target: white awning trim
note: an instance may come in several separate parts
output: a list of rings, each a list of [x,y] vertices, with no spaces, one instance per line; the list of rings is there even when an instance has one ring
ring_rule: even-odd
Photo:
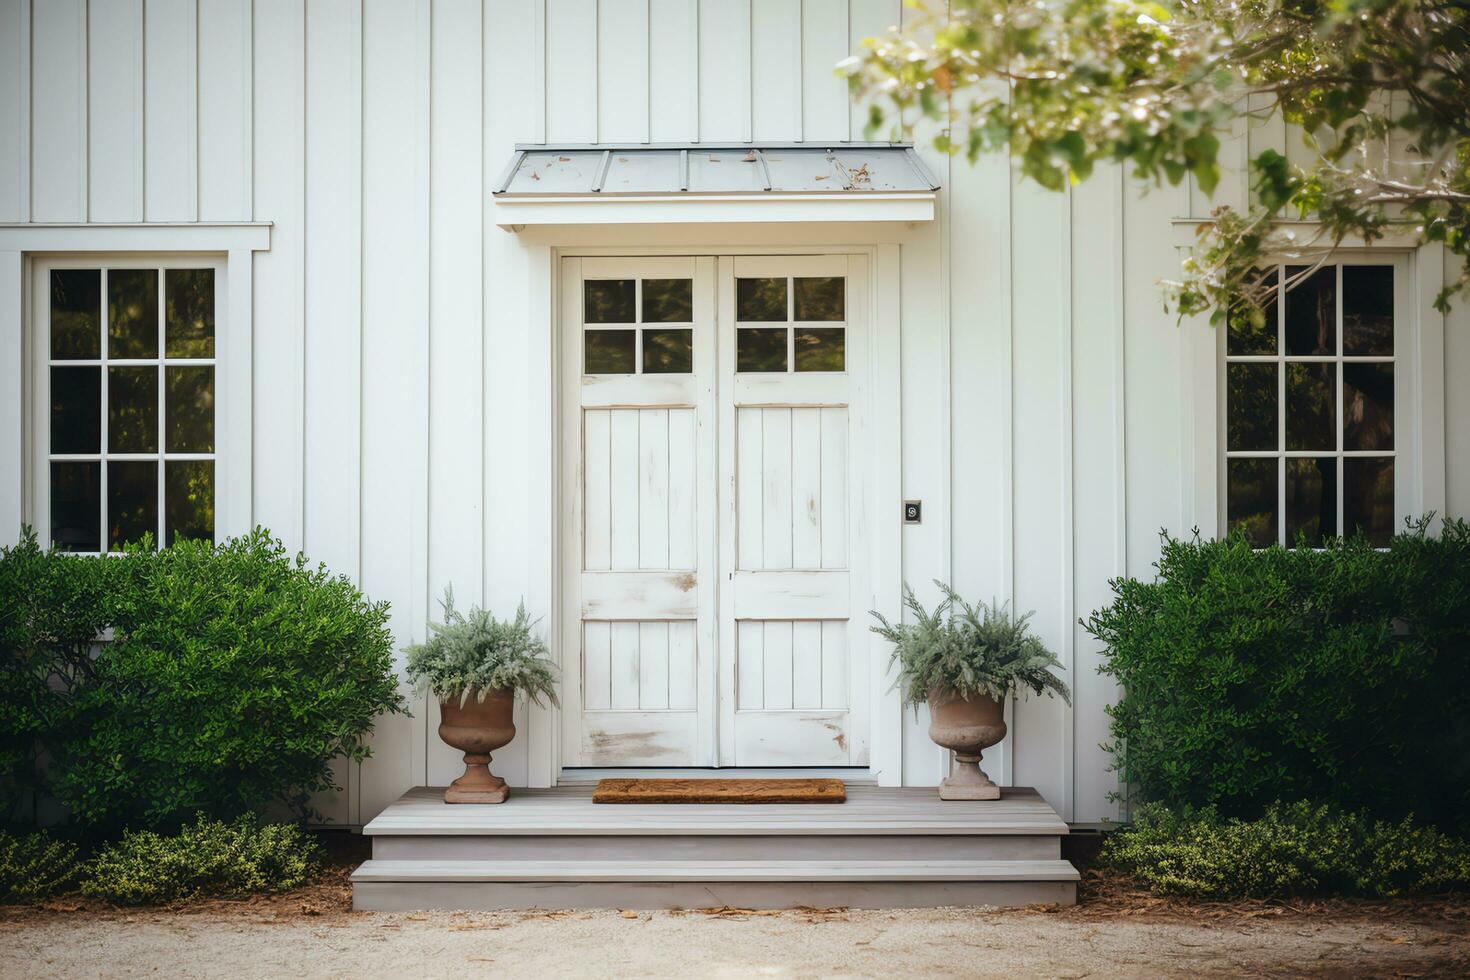
[[[497,225],[509,228],[540,224],[693,222],[838,221],[931,221],[937,183],[910,144],[839,143],[835,144],[761,144],[519,145],[494,190]]]

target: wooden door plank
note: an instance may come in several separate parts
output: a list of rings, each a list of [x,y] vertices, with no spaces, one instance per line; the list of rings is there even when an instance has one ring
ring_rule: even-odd
[[[751,621],[739,621],[737,625],[737,649],[734,653],[738,679],[737,710],[750,710],[764,708],[764,684],[763,669],[764,647],[764,623]]]
[[[677,409],[668,411],[668,505],[667,509],[668,569],[691,570],[697,568],[697,536],[696,515],[699,509],[696,502],[698,451],[696,436],[696,409]]]
[[[823,623],[818,621],[798,621],[792,625],[792,707],[799,710],[822,708],[822,676],[823,658],[822,645]]]
[[[792,566],[801,569],[812,569],[824,567],[822,559],[822,502],[823,449],[822,408],[794,408],[789,411],[791,416],[792,508]]]
[[[697,672],[698,668],[696,622],[691,620],[669,622],[668,627],[668,709],[673,710],[695,710],[698,704],[697,691]]]
[[[648,570],[669,569],[669,484],[668,409],[643,409],[638,412],[640,489],[638,499],[639,567]]]
[[[639,707],[640,668],[639,664],[640,624],[633,622],[613,622],[611,627],[611,706],[615,709],[635,709]]]
[[[788,408],[767,408],[762,410],[762,453],[761,457],[763,550],[763,568],[770,570],[783,570],[792,568],[792,446],[791,442],[792,410]]]
[[[639,707],[644,710],[666,710],[669,706],[669,624],[665,622],[643,622],[639,626]]]
[[[844,407],[825,407],[820,410],[821,437],[820,567],[827,569],[839,569],[848,567],[848,410]]]
[[[736,530],[738,541],[738,555],[736,567],[742,569],[763,569],[763,504],[762,485],[763,429],[761,409],[739,408],[735,410],[736,427],[735,482],[737,499],[736,508]]]
[[[582,567],[588,570],[608,570],[611,566],[611,412],[604,410],[591,410],[583,413],[584,505],[584,558]]]
[[[619,409],[612,411],[610,425],[610,530],[610,566],[613,570],[630,571],[638,569],[640,540],[639,483],[639,410]]]
[[[763,672],[764,706],[766,710],[790,710],[793,705],[793,623],[789,621],[769,621],[764,624],[764,668]]]
[[[611,708],[611,659],[610,634],[611,624],[600,621],[588,621],[583,624],[582,663],[583,684],[582,701],[587,710],[603,710]]]

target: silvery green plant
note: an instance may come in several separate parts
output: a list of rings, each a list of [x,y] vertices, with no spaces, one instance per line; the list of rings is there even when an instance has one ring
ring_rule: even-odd
[[[931,613],[924,608],[908,585],[904,584],[904,606],[913,613],[913,622],[892,624],[878,612],[870,612],[879,623],[870,629],[895,645],[889,666],[898,665],[899,671],[893,687],[901,689],[904,702],[915,706],[926,701],[930,695],[965,698],[984,695],[1002,701],[1013,689],[1028,688],[1038,694],[1057,695],[1070,704],[1069,688],[1051,670],[1061,666],[1053,653],[1029,630],[1030,612],[1018,618],[1012,616],[1007,605],[968,604],[949,585],[934,581],[944,597]]]
[[[556,693],[557,669],[550,659],[546,645],[534,631],[536,621],[530,620],[522,601],[513,620],[501,620],[476,605],[463,614],[456,610],[451,586],[441,602],[444,623],[429,623],[429,639],[406,648],[408,678],[416,686],[431,692],[442,701],[457,697],[462,706],[473,693],[481,703],[492,691],[508,691],[525,696],[539,705],[545,700],[558,705]]]

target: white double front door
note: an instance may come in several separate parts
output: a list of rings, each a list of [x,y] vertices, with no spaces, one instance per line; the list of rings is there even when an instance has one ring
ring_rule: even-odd
[[[868,764],[868,515],[873,467],[865,408],[869,383],[866,257],[845,255],[564,258],[561,273],[562,506],[561,573],[563,696],[562,763],[568,767],[859,766]]]

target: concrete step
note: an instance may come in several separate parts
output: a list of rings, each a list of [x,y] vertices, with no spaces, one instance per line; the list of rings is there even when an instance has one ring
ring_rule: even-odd
[[[1078,873],[1064,860],[773,860],[689,861],[685,860],[447,861],[373,859],[363,864],[353,875],[354,907],[369,910],[535,908],[703,908],[725,906],[760,908],[829,907],[875,908],[980,905],[1073,904]]]

